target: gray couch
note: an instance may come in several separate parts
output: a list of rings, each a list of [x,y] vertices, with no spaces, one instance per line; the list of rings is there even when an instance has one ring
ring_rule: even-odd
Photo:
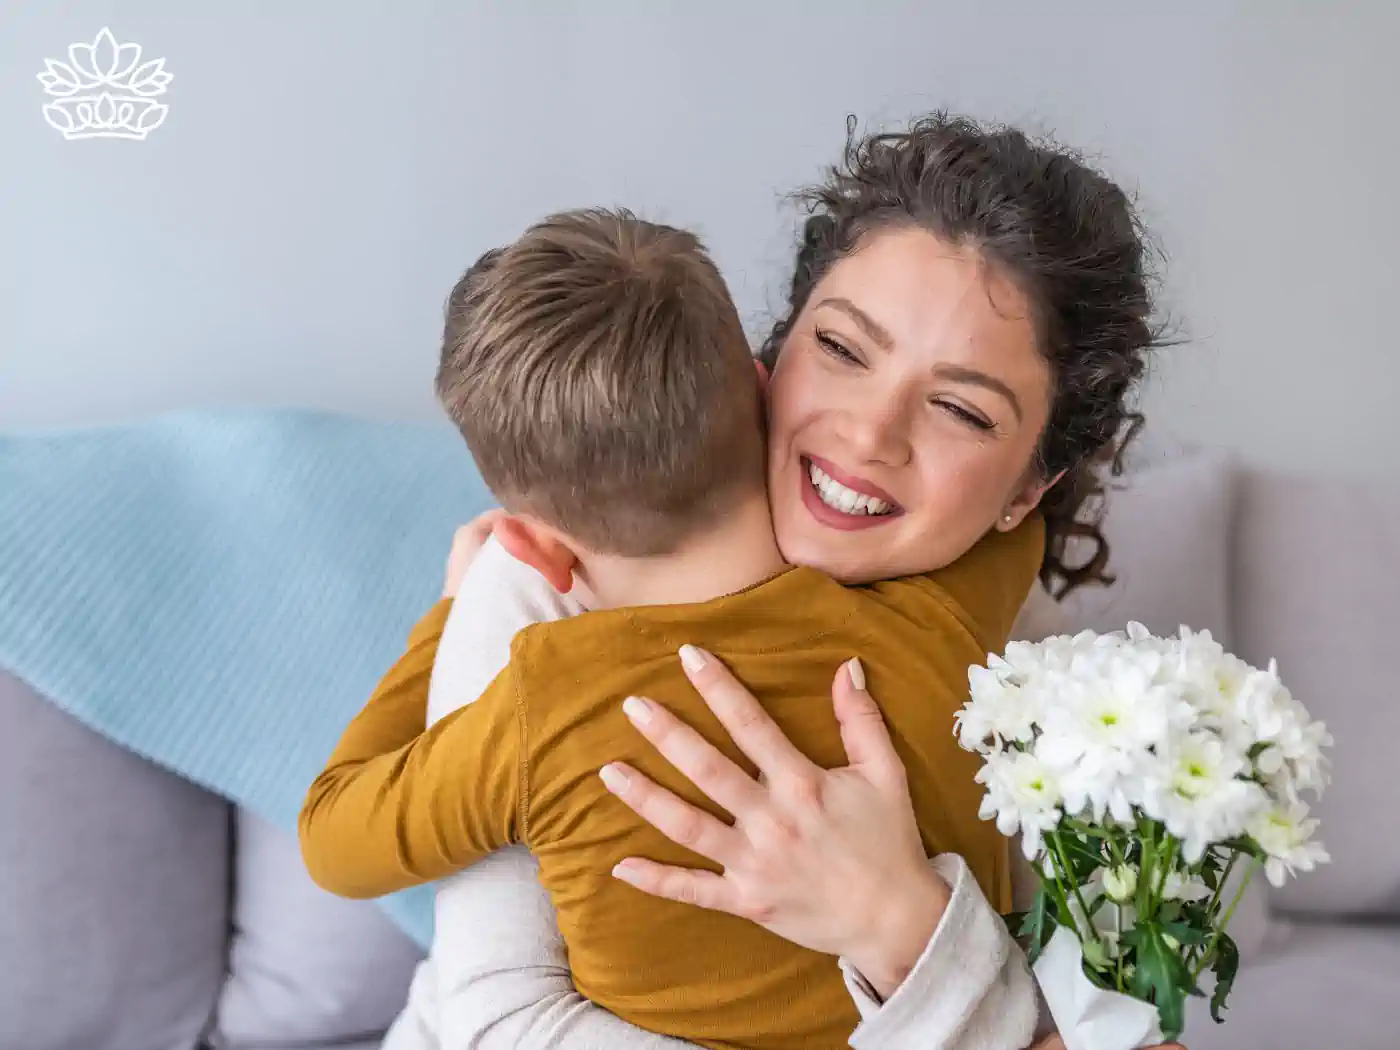
[[[309,884],[291,836],[91,734],[15,679],[0,675],[0,1050],[187,1050],[200,1044],[230,1048],[372,1047],[403,999],[418,952],[370,903],[337,901]],[[1118,585],[1068,603],[1069,622],[1108,629],[1134,617],[1163,632],[1183,623],[1212,630],[1240,654],[1258,663],[1277,655],[1286,681],[1337,736],[1334,786],[1319,810],[1334,864],[1276,893],[1250,892],[1236,929],[1245,957],[1227,1026],[1216,1028],[1200,1009],[1187,1032],[1192,1050],[1393,1050],[1400,1042],[1387,1010],[1400,989],[1400,841],[1393,833],[1397,790],[1388,755],[1400,739],[1400,706],[1385,662],[1400,613],[1400,498],[1371,488],[1240,471],[1220,456],[1190,455],[1153,460],[1114,501],[1109,512]]]

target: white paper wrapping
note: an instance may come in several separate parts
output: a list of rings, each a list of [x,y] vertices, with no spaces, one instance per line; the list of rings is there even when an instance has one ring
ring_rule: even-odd
[[[1081,949],[1077,938],[1064,926],[1056,930],[1032,969],[1067,1050],[1135,1050],[1158,1045],[1163,1041],[1156,1007],[1123,994],[1098,988],[1083,974]]]

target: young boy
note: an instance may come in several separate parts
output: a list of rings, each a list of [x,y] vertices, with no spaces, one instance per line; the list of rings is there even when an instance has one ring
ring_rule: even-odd
[[[548,218],[463,280],[450,301],[439,393],[507,514],[498,529],[510,551],[576,602],[532,616],[548,620],[514,635],[508,664],[475,702],[437,720],[427,732],[388,755],[369,740],[373,728],[357,719],[309,793],[301,824],[307,866],[329,890],[371,896],[446,876],[513,842],[529,846],[557,909],[576,985],[583,994],[636,1025],[713,1047],[843,1047],[857,1019],[834,960],[792,945],[744,920],[638,894],[611,876],[613,865],[628,855],[712,868],[637,819],[599,783],[598,766],[620,759],[696,805],[714,807],[645,745],[620,712],[623,698],[640,694],[669,707],[736,761],[748,766],[683,675],[675,655],[687,643],[716,654],[751,688],[798,748],[825,767],[845,762],[828,695],[835,668],[858,655],[904,761],[926,850],[961,854],[995,903],[1008,904],[1007,847],[993,826],[977,820],[976,757],[958,749],[951,718],[965,697],[967,667],[1001,646],[1039,568],[1043,537],[1037,517],[1010,533],[992,533],[953,566],[931,575],[848,589],[816,571],[783,564],[767,507],[760,391],[739,321],[719,274],[692,235],[615,213],[581,212]],[[479,579],[456,602],[481,602]]]

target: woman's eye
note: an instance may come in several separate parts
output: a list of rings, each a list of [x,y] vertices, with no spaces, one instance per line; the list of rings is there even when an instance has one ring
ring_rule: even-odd
[[[994,429],[994,424],[981,416],[955,403],[940,400],[933,403],[939,407],[959,421],[982,431],[989,431]]]
[[[837,360],[849,363],[860,363],[859,359],[839,342],[826,333],[819,330],[814,337],[825,354]]]

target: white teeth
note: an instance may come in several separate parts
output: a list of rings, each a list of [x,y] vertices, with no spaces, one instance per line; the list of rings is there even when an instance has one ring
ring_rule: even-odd
[[[890,504],[874,497],[857,492],[839,483],[811,463],[809,467],[809,477],[821,500],[824,504],[848,514],[877,516],[890,513],[893,508]]]

